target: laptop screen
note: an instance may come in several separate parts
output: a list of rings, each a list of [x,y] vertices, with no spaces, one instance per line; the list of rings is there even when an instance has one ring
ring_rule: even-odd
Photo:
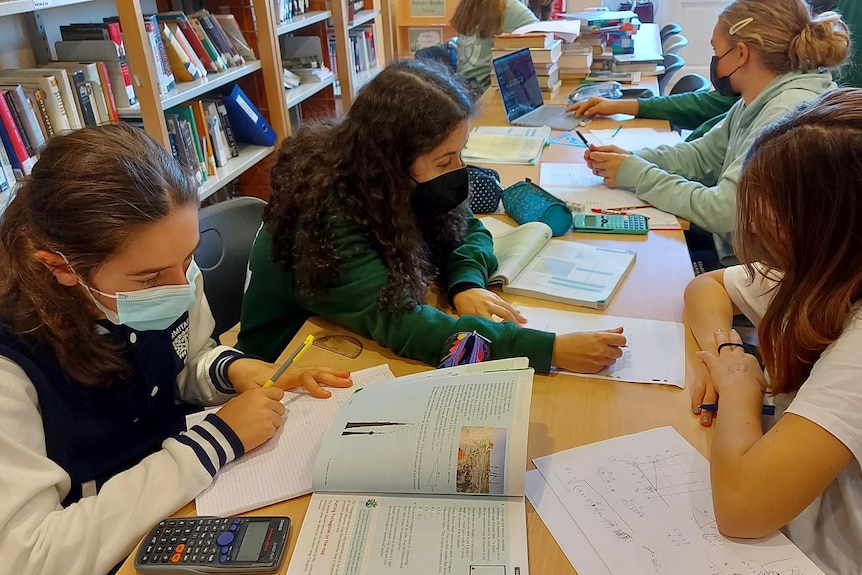
[[[524,48],[497,58],[492,61],[508,120],[510,122],[543,105],[543,99],[529,48]]]

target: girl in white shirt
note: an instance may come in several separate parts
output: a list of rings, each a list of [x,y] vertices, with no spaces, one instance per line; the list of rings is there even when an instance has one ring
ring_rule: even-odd
[[[710,457],[714,505],[719,529],[730,537],[757,538],[780,529],[829,575],[859,574],[862,569],[862,273],[862,155],[862,89],[831,91],[760,133],[749,152],[740,178],[736,244],[745,264],[696,277],[686,290],[686,316],[700,348],[696,381],[692,388],[692,408],[703,426],[715,425]],[[745,353],[731,323],[734,313],[743,313],[756,325],[766,377],[754,357]],[[774,400],[777,414],[762,426],[761,409],[765,400]],[[720,418],[698,407],[704,404],[720,404]]]

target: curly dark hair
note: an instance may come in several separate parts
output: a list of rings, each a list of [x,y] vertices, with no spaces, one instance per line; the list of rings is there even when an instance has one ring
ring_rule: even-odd
[[[428,287],[436,281],[446,281],[441,275],[446,259],[463,240],[468,212],[464,206],[443,214],[415,213],[410,192],[415,184],[408,171],[418,157],[438,147],[459,125],[473,114],[473,105],[464,87],[441,67],[424,61],[404,60],[391,63],[361,91],[343,121],[328,121],[303,128],[298,135],[282,144],[271,174],[273,194],[264,219],[272,235],[272,261],[294,268],[296,293],[306,301],[338,282],[339,263],[352,255],[334,252],[334,224],[340,219],[363,234],[379,253],[390,277],[378,301],[385,310],[398,311],[424,303]]]

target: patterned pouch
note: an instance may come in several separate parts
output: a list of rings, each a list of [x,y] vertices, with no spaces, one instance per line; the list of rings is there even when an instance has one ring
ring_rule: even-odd
[[[541,221],[550,227],[554,236],[559,236],[568,232],[573,223],[573,215],[571,209],[562,201],[550,194],[527,178],[524,182],[519,182],[505,189],[502,198],[504,208],[507,214],[520,224],[536,221]]]
[[[498,172],[491,169],[468,165],[467,167],[471,197],[470,202],[471,209],[474,214],[493,213],[497,211],[502,196],[503,190]]]
[[[459,332],[450,337],[444,348],[444,356],[438,365],[438,369],[452,367],[460,365],[479,363],[488,360],[491,356],[490,341],[476,332]]]

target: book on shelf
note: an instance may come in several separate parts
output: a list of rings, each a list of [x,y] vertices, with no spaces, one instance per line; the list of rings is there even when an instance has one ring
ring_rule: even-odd
[[[105,72],[99,70],[103,66],[107,67],[105,62],[50,62],[50,66],[56,68],[65,68],[70,79],[75,86],[76,91],[82,90],[80,85],[84,84],[83,89],[92,107],[93,118],[89,119],[95,124],[90,124],[85,116],[81,101],[83,93],[76,92],[78,108],[85,125],[99,125],[114,122],[113,115],[116,110],[116,103],[113,98],[113,93],[108,84],[108,91],[103,84],[103,79]],[[81,76],[75,76],[80,72]]]
[[[0,195],[0,215],[4,211],[6,206],[10,200],[11,194],[16,185],[16,177],[4,145],[0,144]]]
[[[0,89],[0,139],[12,166],[15,177],[21,179],[29,175],[37,159],[29,142],[25,141],[26,135],[23,131],[23,126],[17,121],[10,102],[6,95],[6,91]]]
[[[525,492],[527,441],[533,372],[522,358],[426,372],[369,385],[350,395],[325,432],[311,474],[312,497],[287,571],[288,575],[371,575],[385,573],[471,573],[475,574],[528,573]]]
[[[26,90],[39,91],[42,95],[40,107],[44,106],[48,115],[52,133],[64,133],[71,129],[68,117],[66,113],[64,101],[55,75],[40,69],[15,69],[0,71],[0,82],[8,84],[12,83],[21,85]]]
[[[207,72],[219,72],[221,69],[206,48],[185,13],[181,11],[175,11],[171,12],[163,12],[155,15],[159,21],[175,24],[182,33],[194,53],[201,62]]]
[[[134,87],[132,83],[132,76],[127,60],[115,42],[110,40],[87,40],[83,41],[59,41],[54,44],[58,60],[64,62],[104,62],[106,67],[112,92],[116,105],[123,108],[131,107],[137,103],[137,99]],[[62,86],[62,81],[57,80]]]
[[[297,74],[291,71],[289,68],[285,67],[283,70],[283,84],[286,89],[291,89],[299,86],[302,82],[302,78]]]
[[[553,240],[550,227],[541,222],[531,222],[494,236],[494,251],[499,263],[497,270],[489,279],[489,284],[500,284],[504,292],[590,308],[604,310],[635,260],[635,252],[610,249],[571,241]]]
[[[5,91],[5,95],[13,115],[13,119],[17,119],[17,126],[22,132],[22,136],[30,145],[28,150],[32,155],[37,157],[46,144],[48,138],[39,121],[39,114],[33,102],[20,84],[4,84],[0,79],[0,90]]]
[[[256,59],[253,49],[247,42],[233,14],[213,14],[214,18],[218,21],[227,37],[240,56],[246,61],[252,61]]]
[[[166,47],[171,68],[174,73],[176,79],[181,82],[187,82],[206,77],[206,70],[198,66],[197,62],[193,61],[189,53],[180,41],[179,37],[183,37],[181,32],[177,35],[166,22],[161,25],[161,33]]]
[[[200,22],[201,26],[219,52],[223,59],[229,67],[236,67],[244,65],[245,61],[234,46],[223,29],[219,21],[211,14],[206,10],[201,10],[190,15],[190,18],[196,19]]]
[[[641,72],[624,72],[602,71],[595,71],[589,73],[584,79],[585,82],[598,82],[615,81],[626,84],[636,84],[640,82],[641,76]]]

